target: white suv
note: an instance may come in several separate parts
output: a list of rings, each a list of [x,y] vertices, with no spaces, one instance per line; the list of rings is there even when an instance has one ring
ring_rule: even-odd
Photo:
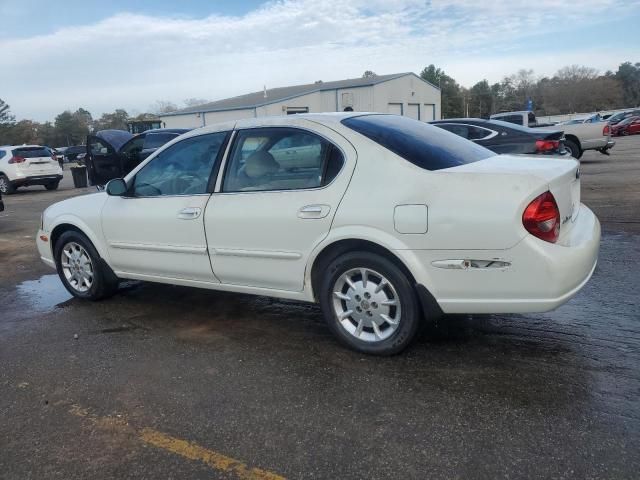
[[[12,194],[16,188],[23,186],[42,185],[49,190],[57,189],[60,181],[63,177],[62,172],[54,153],[47,147],[35,145],[23,145],[19,146],[6,146],[0,147],[0,194]]]

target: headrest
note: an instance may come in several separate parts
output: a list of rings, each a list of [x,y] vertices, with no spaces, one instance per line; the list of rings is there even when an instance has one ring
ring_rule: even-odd
[[[249,178],[257,178],[277,172],[280,167],[271,154],[265,151],[259,151],[253,153],[246,159],[244,171]]]

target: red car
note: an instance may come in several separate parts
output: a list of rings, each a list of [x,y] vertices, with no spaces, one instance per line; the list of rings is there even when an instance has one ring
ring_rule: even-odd
[[[611,125],[611,135],[614,136],[625,135],[629,135],[633,134],[640,133],[640,116],[632,116],[622,121],[615,125]]]

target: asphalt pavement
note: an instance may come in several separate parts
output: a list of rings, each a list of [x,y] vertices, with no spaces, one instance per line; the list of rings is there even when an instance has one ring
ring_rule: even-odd
[[[575,478],[638,479],[640,470],[640,238],[640,135],[618,139],[610,157],[588,152],[582,162],[582,200],[596,212],[604,227],[597,272],[581,293],[556,311],[541,315],[447,316],[403,354],[389,358],[368,357],[340,347],[324,324],[318,306],[266,298],[138,282],[126,283],[115,297],[95,304],[70,298],[53,271],[40,262],[34,244],[41,211],[55,201],[92,191],[72,189],[69,170],[56,193],[34,186],[5,197],[6,211],[0,213],[0,479],[206,478],[279,479]]]

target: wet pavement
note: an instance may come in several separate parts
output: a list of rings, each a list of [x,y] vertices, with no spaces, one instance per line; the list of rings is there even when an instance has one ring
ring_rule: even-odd
[[[94,304],[70,298],[51,270],[39,262],[33,244],[40,212],[46,205],[77,192],[68,188],[52,193],[34,187],[7,198],[8,210],[0,221],[0,478],[382,478],[638,478],[640,467],[640,223],[640,136],[621,139],[610,158],[588,153],[582,163],[583,201],[597,212],[604,226],[599,264],[591,281],[574,299],[554,312],[531,315],[448,316],[403,354],[392,358],[367,357],[344,349],[335,343],[315,305],[179,287],[130,282],[114,298]]]

